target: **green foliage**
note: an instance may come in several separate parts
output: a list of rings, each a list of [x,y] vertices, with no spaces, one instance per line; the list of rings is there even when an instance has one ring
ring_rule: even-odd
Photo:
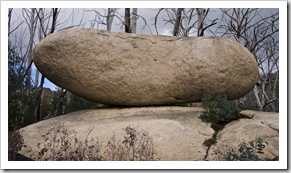
[[[206,139],[203,143],[203,145],[209,148],[210,147],[216,143],[217,143],[216,139],[214,138],[208,138],[210,139]]]
[[[239,114],[240,110],[233,101],[228,101],[226,96],[221,95],[213,92],[208,92],[202,99],[203,107],[206,111],[199,117],[205,122],[210,122],[219,124],[222,123],[227,123],[233,120],[239,119],[240,115]]]
[[[24,140],[22,135],[22,131],[18,130],[14,130],[16,131],[10,131],[8,134],[8,160],[11,161],[16,161],[16,158],[17,152],[21,150],[23,146],[24,147],[27,147],[24,144]]]
[[[34,89],[27,87],[28,82],[26,82],[26,78],[24,77],[25,73],[25,69],[23,66],[23,57],[19,57],[9,42],[8,53],[8,127],[10,131],[20,128],[28,124],[30,124],[36,121],[34,114],[35,108],[34,104],[36,97],[34,93]]]
[[[79,110],[90,109],[96,108],[100,106],[100,104],[85,99],[74,94],[70,93],[65,98],[64,102],[66,107],[66,111],[67,113],[77,111]],[[70,98],[67,98],[68,97]]]
[[[239,144],[239,145],[238,151],[236,151],[228,152],[226,158],[227,161],[259,161],[272,160],[270,159],[261,159],[257,156],[260,154],[264,154],[263,149],[264,151],[264,149],[268,143],[263,141],[261,138],[256,139],[258,140],[252,141],[251,141],[247,144],[243,142],[244,143]]]
[[[215,131],[211,139],[206,139],[203,144],[209,148],[216,143],[216,136],[219,130],[223,129],[226,124],[233,120],[236,120],[240,118],[240,113],[239,115],[240,110],[233,101],[228,101],[226,97],[227,96],[222,95],[209,91],[202,99],[203,107],[205,110],[205,112],[201,114],[200,119],[205,122],[211,123],[211,126]]]
[[[23,105],[24,95],[22,94],[25,89],[24,85],[24,81],[22,77],[24,73],[24,69],[21,65],[20,57],[16,55],[15,51],[14,50],[11,46],[9,41],[8,56],[8,107],[8,111],[9,119],[8,117],[9,125],[8,123],[9,131],[10,131],[18,127],[22,124],[22,111]]]

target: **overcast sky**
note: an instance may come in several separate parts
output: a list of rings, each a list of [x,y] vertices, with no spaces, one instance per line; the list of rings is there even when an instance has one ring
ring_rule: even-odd
[[[58,25],[56,30],[58,30],[71,26],[100,29],[106,30],[106,26],[98,23],[96,20],[104,20],[105,23],[105,18],[100,17],[91,9],[80,9],[63,8],[58,17]],[[17,30],[12,33],[10,39],[13,45],[17,45],[17,42],[19,42],[20,37],[23,37],[23,41],[28,45],[29,35],[27,25],[23,16],[23,9],[17,8],[13,10],[11,24],[11,30],[17,27],[20,23],[24,21]],[[159,9],[138,8],[138,13],[141,17],[138,18],[137,23],[137,34],[157,34],[154,26],[154,19]],[[159,15],[157,22],[157,26],[159,35],[172,35],[173,25],[163,20],[168,18],[167,13],[164,12]],[[120,19],[116,17],[114,19],[112,29],[113,32],[124,32],[124,28],[121,23],[120,18],[123,19],[124,13],[124,9],[118,9],[116,14]],[[221,14],[220,9],[212,8],[207,18],[206,22],[211,23],[214,19],[218,18],[218,24],[210,28],[213,31],[215,31],[215,27],[219,25]],[[278,9],[261,9],[261,16],[267,16],[278,12]],[[46,79],[44,87],[48,87],[53,89],[55,86]],[[106,16],[106,9],[93,9]],[[190,36],[197,36],[195,27],[190,34]],[[213,35],[210,30],[206,30],[205,35],[208,36]],[[36,44],[38,43],[37,36],[34,43]],[[34,65],[32,75],[35,75]],[[47,13],[51,10],[49,9],[45,9]],[[197,15],[193,21],[194,23],[197,19]],[[34,76],[31,77],[34,79]]]

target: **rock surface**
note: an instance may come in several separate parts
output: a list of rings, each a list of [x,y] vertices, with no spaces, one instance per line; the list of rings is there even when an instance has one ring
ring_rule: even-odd
[[[67,130],[75,130],[77,133],[77,137],[83,141],[91,128],[94,128],[89,137],[98,137],[104,148],[114,132],[117,139],[121,144],[124,139],[125,133],[124,129],[128,126],[137,127],[145,131],[149,132],[149,136],[153,138],[154,148],[158,159],[163,160],[202,160],[206,154],[206,148],[202,145],[205,139],[211,137],[214,132],[210,125],[202,122],[198,118],[203,109],[192,107],[143,107],[141,108],[127,108],[101,109],[81,111],[68,114],[45,120],[23,128],[24,132],[23,134],[25,143],[28,147],[23,149],[21,153],[22,154],[28,157],[32,154],[28,152],[31,147],[33,151],[37,151],[37,143],[41,141],[42,137],[40,136],[47,133],[49,129],[60,123],[62,123]],[[102,149],[101,153],[105,151]]]
[[[226,94],[229,99],[236,99],[241,97],[248,93],[256,83],[258,78],[258,69],[257,64],[250,52],[240,44],[225,38],[219,37],[179,37],[144,35],[140,35],[123,33],[115,33],[91,29],[75,29],[77,28],[59,31],[48,36],[39,43],[35,48],[33,54],[33,59],[38,69],[51,81],[57,85],[85,98],[99,103],[115,105],[143,106],[148,105],[161,105],[194,102],[200,101],[204,93],[208,90],[212,90],[217,92]]]
[[[266,124],[277,124],[279,116],[278,113],[255,112],[253,119],[241,119],[227,125],[222,131],[218,133],[217,140],[217,144],[211,147],[207,153],[207,148],[203,144],[204,141],[212,137],[214,131],[209,124],[204,123],[198,118],[204,109],[197,107],[189,107],[169,106],[167,107],[151,107],[129,108],[105,108],[93,110],[88,110],[80,111],[45,120],[28,126],[23,129],[24,142],[28,147],[23,149],[20,154],[30,157],[31,153],[28,150],[37,151],[37,143],[43,140],[41,136],[47,133],[49,129],[61,123],[67,130],[75,130],[79,139],[83,141],[92,127],[93,129],[88,138],[98,137],[99,141],[105,146],[114,133],[117,139],[120,143],[124,140],[125,132],[124,130],[127,126],[136,127],[148,132],[149,136],[153,138],[155,154],[159,160],[177,160],[182,161],[205,160],[219,160],[223,160],[224,153],[231,147],[236,148],[240,142],[247,142],[259,137],[267,141],[269,144],[266,148],[267,151],[263,157],[273,158],[279,154],[279,132],[271,128]]]
[[[268,144],[264,150],[264,154],[259,155],[260,158],[266,158],[273,159],[279,156],[279,113],[267,112],[251,111],[254,113],[254,117],[251,119],[240,119],[237,121],[232,122],[226,125],[224,129],[217,134],[217,143],[211,147],[208,153],[207,160],[223,160],[227,152],[229,152],[231,148],[236,149],[239,147],[237,146],[243,142],[248,143],[259,138],[260,138],[267,142]]]

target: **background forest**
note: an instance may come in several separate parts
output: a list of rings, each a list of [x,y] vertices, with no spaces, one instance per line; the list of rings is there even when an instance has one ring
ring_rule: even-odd
[[[34,65],[32,57],[32,52],[36,44],[48,35],[63,29],[78,27],[101,29],[116,32],[123,32],[141,34],[166,35],[184,37],[194,37],[213,36],[226,37],[238,42],[247,48],[253,55],[258,64],[260,74],[257,84],[250,93],[240,99],[236,100],[236,104],[242,109],[247,109],[279,112],[279,9],[258,9],[248,8],[222,9],[188,8],[172,8],[148,9],[128,8],[88,9],[30,8],[28,9],[9,9],[8,18],[8,35],[9,39],[8,56],[8,99],[9,131],[20,128],[39,121],[62,114],[84,109],[97,108],[105,105],[88,101],[50,83],[38,70]]]

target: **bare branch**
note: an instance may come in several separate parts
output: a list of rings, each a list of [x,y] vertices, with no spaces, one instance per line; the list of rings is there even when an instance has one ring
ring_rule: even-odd
[[[157,21],[159,13],[165,9],[163,8],[159,9],[159,10],[155,17],[155,23],[154,21],[155,28],[157,35],[159,35],[157,27]]]
[[[183,8],[178,8],[177,11],[175,23],[173,32],[173,36],[177,36],[178,32],[179,32],[179,28],[181,21],[181,14],[183,10]]]
[[[8,35],[9,35],[19,28],[24,22],[23,20],[21,23],[16,26],[13,30],[8,33]]]

